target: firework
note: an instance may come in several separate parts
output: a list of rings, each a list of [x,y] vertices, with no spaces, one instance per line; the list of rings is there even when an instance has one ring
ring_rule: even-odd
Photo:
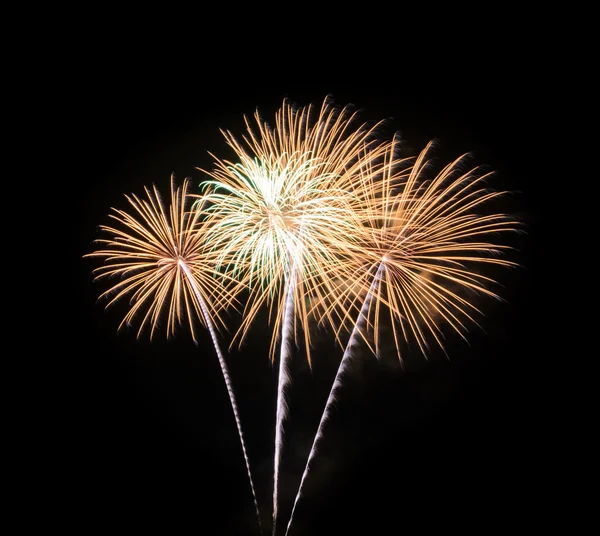
[[[220,278],[221,284],[215,279],[214,259],[203,248],[205,227],[201,222],[201,210],[186,210],[186,206],[193,196],[188,193],[189,181],[185,180],[182,188],[175,188],[173,175],[171,181],[171,206],[166,209],[156,188],[146,190],[147,199],[141,199],[134,195],[126,197],[132,209],[131,213],[115,209],[111,216],[118,226],[100,226],[101,231],[112,234],[110,239],[97,239],[100,249],[84,256],[104,259],[105,264],[94,270],[95,279],[116,279],[116,283],[102,294],[100,298],[110,298],[107,307],[128,297],[130,308],[119,326],[130,325],[138,316],[142,319],[136,336],[141,336],[145,328],[149,328],[151,340],[157,330],[161,316],[167,315],[167,336],[173,335],[177,326],[185,322],[189,327],[193,340],[197,340],[195,322],[197,318],[208,329],[219,361],[233,411],[245,461],[259,525],[260,517],[237,406],[226,363],[217,341],[217,328],[224,326],[220,313],[231,306],[236,306],[234,285],[229,284],[225,274]]]
[[[298,109],[285,100],[276,117],[273,129],[255,112],[255,126],[246,118],[247,135],[240,142],[229,131],[222,131],[227,143],[235,154],[235,162],[215,158],[213,170],[204,172],[211,178],[204,182],[207,223],[206,245],[218,256],[217,267],[247,286],[250,297],[245,308],[243,323],[234,338],[242,341],[261,308],[267,305],[273,328],[269,357],[274,360],[277,341],[280,345],[274,469],[273,534],[276,530],[279,465],[281,457],[283,425],[286,415],[285,393],[290,381],[288,370],[292,342],[299,327],[303,333],[305,350],[310,364],[309,303],[325,304],[332,289],[332,277],[341,259],[349,254],[349,243],[358,247],[363,229],[360,197],[364,192],[356,187],[356,181],[365,180],[365,169],[378,170],[385,150],[374,134],[378,125],[355,124],[355,114],[348,107],[337,110],[327,98],[318,110],[310,106]]]
[[[414,340],[423,355],[429,352],[429,339],[444,349],[442,327],[445,323],[463,337],[469,323],[477,324],[475,316],[483,314],[469,298],[479,293],[493,298],[500,299],[490,288],[496,282],[478,268],[483,265],[516,266],[502,255],[509,247],[498,242],[500,234],[518,230],[519,222],[502,213],[480,214],[478,210],[507,192],[486,189],[485,185],[492,173],[481,173],[478,167],[465,169],[466,155],[461,156],[446,166],[431,180],[427,180],[427,172],[431,165],[428,156],[432,148],[432,142],[414,159],[396,159],[393,155],[395,142],[388,146],[387,164],[357,183],[364,191],[361,219],[367,231],[353,254],[339,268],[344,270],[343,276],[337,279],[328,302],[327,318],[334,310],[338,320],[337,336],[355,323],[366,296],[372,294],[371,305],[367,312],[366,323],[373,335],[373,351],[378,356],[380,351],[380,326],[387,315],[400,360],[402,342]],[[379,273],[377,287],[370,289],[375,275]],[[372,343],[361,330],[362,338],[368,345]]]
[[[468,298],[473,292],[499,298],[488,288],[495,282],[474,268],[485,263],[512,267],[512,262],[499,256],[507,248],[494,240],[500,233],[517,230],[519,223],[504,214],[479,214],[477,209],[505,193],[484,189],[484,183],[490,174],[481,174],[478,168],[463,170],[466,154],[452,162],[431,180],[425,180],[431,143],[407,166],[407,160],[395,158],[395,141],[388,146],[384,165],[374,174],[368,167],[359,187],[364,188],[362,218],[367,229],[366,240],[355,252],[352,263],[339,266],[348,271],[343,278],[355,284],[338,286],[330,297],[329,308],[337,310],[341,326],[352,320],[352,329],[312,445],[287,528],[286,535],[294,518],[294,514],[332,406],[356,346],[360,340],[366,342],[378,357],[380,350],[380,328],[384,315],[389,319],[399,359],[402,341],[415,340],[421,352],[427,354],[430,337],[443,349],[442,325],[447,324],[464,338],[465,325],[475,322],[474,315],[482,313]],[[373,345],[367,335],[370,331],[373,335]]]
[[[216,158],[212,171],[201,170],[213,179],[204,182],[208,232],[206,238],[207,246],[217,253],[219,269],[246,283],[251,294],[246,306],[243,323],[233,339],[241,343],[262,307],[267,304],[274,327],[270,355],[273,361],[284,315],[285,289],[293,265],[297,271],[297,282],[293,289],[296,321],[303,330],[307,359],[311,359],[308,300],[318,303],[326,301],[331,267],[337,265],[341,251],[348,250],[347,243],[356,243],[361,227],[358,211],[362,203],[355,182],[363,174],[367,158],[375,168],[383,153],[383,147],[374,135],[378,125],[368,128],[363,124],[350,128],[356,119],[349,107],[338,111],[327,98],[316,115],[314,106],[296,108],[286,101],[276,115],[273,129],[255,112],[255,130],[246,117],[247,134],[242,143],[226,130],[223,135],[235,154],[236,163]]]

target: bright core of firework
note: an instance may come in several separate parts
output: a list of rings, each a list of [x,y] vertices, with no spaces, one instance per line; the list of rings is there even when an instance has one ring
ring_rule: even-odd
[[[216,158],[213,170],[204,172],[211,178],[203,183],[207,230],[206,245],[218,255],[217,268],[244,282],[250,292],[242,326],[236,336],[242,340],[262,305],[267,304],[274,324],[271,356],[281,327],[285,295],[288,290],[294,294],[295,320],[303,329],[306,350],[310,362],[310,338],[308,302],[325,303],[330,290],[329,280],[341,258],[348,253],[348,244],[357,243],[363,230],[360,208],[361,202],[355,182],[363,179],[368,162],[375,171],[383,151],[373,134],[375,127],[353,126],[354,116],[347,107],[339,111],[326,100],[316,114],[312,107],[296,108],[286,101],[276,115],[275,127],[271,128],[255,113],[256,127],[246,119],[247,134],[240,143],[230,132],[222,132],[235,154],[235,163]],[[287,288],[293,268],[295,284]]]

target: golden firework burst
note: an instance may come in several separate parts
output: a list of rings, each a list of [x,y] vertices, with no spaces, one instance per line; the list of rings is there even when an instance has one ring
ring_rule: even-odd
[[[206,327],[207,316],[215,323],[224,326],[220,313],[229,307],[237,306],[233,285],[224,285],[215,272],[214,257],[202,247],[205,228],[201,220],[201,210],[188,210],[194,198],[189,192],[189,179],[184,180],[182,187],[176,187],[171,176],[171,205],[166,208],[156,187],[146,190],[146,200],[133,194],[124,196],[133,210],[129,212],[113,208],[110,216],[118,225],[101,225],[100,230],[113,236],[96,240],[100,248],[84,257],[102,258],[105,264],[93,270],[95,280],[115,280],[111,287],[100,295],[101,299],[109,299],[106,308],[127,297],[131,305],[118,328],[132,324],[137,317],[141,317],[137,335],[141,335],[145,328],[149,328],[152,340],[164,314],[166,318],[166,336],[173,335],[177,326],[186,322],[196,342],[196,321],[200,320]],[[202,301],[206,307],[206,315],[202,310]]]
[[[329,319],[334,309],[339,319],[338,335],[357,322],[357,315],[368,295],[367,325],[371,328],[375,353],[379,356],[381,324],[386,316],[391,327],[399,358],[402,341],[415,340],[421,352],[427,354],[431,339],[443,349],[442,325],[448,325],[463,337],[469,323],[476,323],[475,315],[482,314],[472,299],[477,293],[499,298],[490,288],[496,282],[479,268],[486,263],[509,267],[516,264],[501,255],[509,248],[498,240],[503,233],[519,230],[519,222],[504,213],[486,213],[484,206],[508,192],[491,190],[484,185],[492,173],[482,173],[479,167],[467,168],[466,163],[467,155],[462,155],[447,165],[431,179],[427,178],[430,165],[429,156],[434,143],[430,143],[414,159],[394,159],[394,143],[388,147],[387,164],[376,173],[368,172],[357,184],[364,189],[361,219],[368,230],[349,261],[339,266],[343,277],[339,278],[328,305]],[[371,343],[362,330],[361,334],[366,342]]]

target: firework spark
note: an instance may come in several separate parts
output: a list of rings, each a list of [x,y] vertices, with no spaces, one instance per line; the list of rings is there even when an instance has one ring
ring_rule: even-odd
[[[240,143],[228,130],[222,133],[235,154],[235,163],[215,158],[214,170],[205,172],[211,179],[204,182],[208,230],[206,239],[208,247],[218,254],[217,268],[244,282],[250,293],[241,327],[234,338],[242,341],[261,308],[266,304],[273,327],[269,357],[274,361],[277,342],[281,343],[276,425],[273,510],[273,534],[276,530],[278,482],[284,422],[286,415],[285,391],[289,383],[288,362],[291,357],[291,343],[299,325],[303,333],[305,350],[310,364],[310,319],[308,303],[325,304],[332,289],[331,276],[343,256],[348,254],[348,244],[358,244],[363,228],[360,207],[362,203],[355,182],[362,179],[367,169],[377,170],[384,151],[375,134],[378,125],[355,124],[355,114],[348,107],[337,110],[327,98],[315,115],[313,106],[298,108],[285,101],[275,117],[275,128],[271,127],[255,112],[256,128],[246,119],[247,134]]]
[[[173,175],[171,181],[171,204],[167,212],[156,187],[151,191],[146,188],[147,201],[134,195],[126,197],[133,210],[132,214],[117,209],[109,216],[117,221],[118,227],[100,226],[101,230],[112,235],[110,239],[97,239],[102,248],[84,256],[104,258],[105,264],[94,270],[95,279],[118,278],[117,282],[99,298],[110,298],[107,307],[128,296],[130,308],[119,326],[130,325],[138,315],[143,316],[136,336],[140,337],[145,328],[149,328],[151,340],[157,330],[161,315],[167,314],[167,336],[173,335],[177,326],[187,322],[193,339],[197,343],[195,323],[196,318],[208,329],[217,355],[232,407],[241,444],[259,525],[260,516],[237,406],[227,366],[218,343],[216,322],[220,326],[224,325],[219,313],[231,306],[237,306],[232,285],[218,283],[215,277],[214,260],[203,248],[205,226],[201,223],[201,210],[186,210],[186,206],[193,196],[188,193],[189,181],[185,180],[182,188],[175,188]],[[225,274],[221,281],[227,282]]]
[[[394,158],[395,141],[389,145],[385,165],[376,173],[367,172],[363,181],[356,183],[365,189],[363,213],[364,222],[369,231],[366,235],[367,239],[355,253],[353,264],[343,266],[348,272],[344,278],[357,284],[340,286],[331,294],[330,307],[338,311],[341,327],[348,320],[353,321],[353,327],[316,433],[293,507],[286,533],[290,530],[298,501],[329,417],[331,408],[353,355],[353,350],[362,338],[379,357],[380,347],[380,327],[383,315],[389,316],[399,360],[401,358],[401,342],[415,339],[422,354],[427,354],[430,337],[444,350],[441,324],[447,324],[464,338],[467,323],[475,321],[473,314],[482,312],[466,297],[473,291],[498,298],[488,287],[495,282],[475,269],[476,265],[491,264],[513,266],[512,262],[498,256],[507,248],[496,241],[486,241],[482,236],[495,237],[504,232],[517,230],[519,223],[504,214],[481,215],[476,210],[505,193],[484,189],[483,184],[490,174],[480,174],[478,168],[463,171],[464,156],[453,161],[430,181],[425,180],[430,142],[410,166],[406,166],[407,160]],[[370,330],[373,334],[374,346],[366,335]]]

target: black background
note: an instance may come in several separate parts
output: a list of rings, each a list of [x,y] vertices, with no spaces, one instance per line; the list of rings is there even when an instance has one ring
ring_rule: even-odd
[[[250,490],[223,379],[207,333],[196,347],[186,332],[171,340],[136,340],[134,330],[116,333],[126,304],[107,311],[95,300],[105,288],[92,282],[93,260],[84,259],[112,207],[126,208],[125,193],[141,194],[144,186],[154,184],[166,194],[171,173],[199,184],[203,175],[194,168],[212,165],[208,151],[229,156],[219,129],[243,132],[243,114],[252,115],[257,106],[268,120],[286,97],[300,105],[319,104],[327,94],[339,105],[354,104],[366,122],[388,118],[388,132],[400,131],[406,146],[416,152],[432,139],[438,140],[437,156],[441,164],[470,151],[474,162],[497,172],[490,185],[512,191],[504,207],[525,222],[526,234],[509,238],[516,251],[510,255],[522,268],[498,272],[503,287],[496,289],[507,302],[481,301],[483,331],[473,327],[467,344],[452,336],[448,343],[449,359],[435,352],[428,361],[411,352],[403,369],[391,355],[379,362],[365,353],[348,378],[296,514],[295,534],[397,534],[412,526],[480,530],[536,524],[537,508],[530,497],[539,497],[547,476],[541,454],[549,404],[543,378],[545,359],[541,298],[544,288],[539,229],[544,182],[542,138],[546,127],[539,99],[542,67],[531,60],[531,48],[499,46],[490,36],[448,50],[441,39],[434,54],[421,57],[383,42],[370,43],[359,57],[355,48],[329,48],[326,56],[313,49],[275,56],[281,49],[239,45],[234,51],[225,45],[185,42],[185,57],[173,39],[167,49],[132,38],[125,46],[113,46],[108,34],[83,51],[61,84],[67,134],[61,138],[73,236],[69,262],[74,302],[70,309],[68,335],[73,348],[64,354],[56,394],[61,403],[51,422],[58,453],[49,463],[64,489],[52,513],[83,535],[97,529],[163,529],[163,533],[258,534]],[[276,384],[276,370],[266,358],[267,325],[257,325],[245,346],[228,357],[253,472],[265,533],[270,533]],[[322,334],[311,371],[301,355],[295,355],[281,479],[280,532],[287,521],[308,452],[341,354]]]

